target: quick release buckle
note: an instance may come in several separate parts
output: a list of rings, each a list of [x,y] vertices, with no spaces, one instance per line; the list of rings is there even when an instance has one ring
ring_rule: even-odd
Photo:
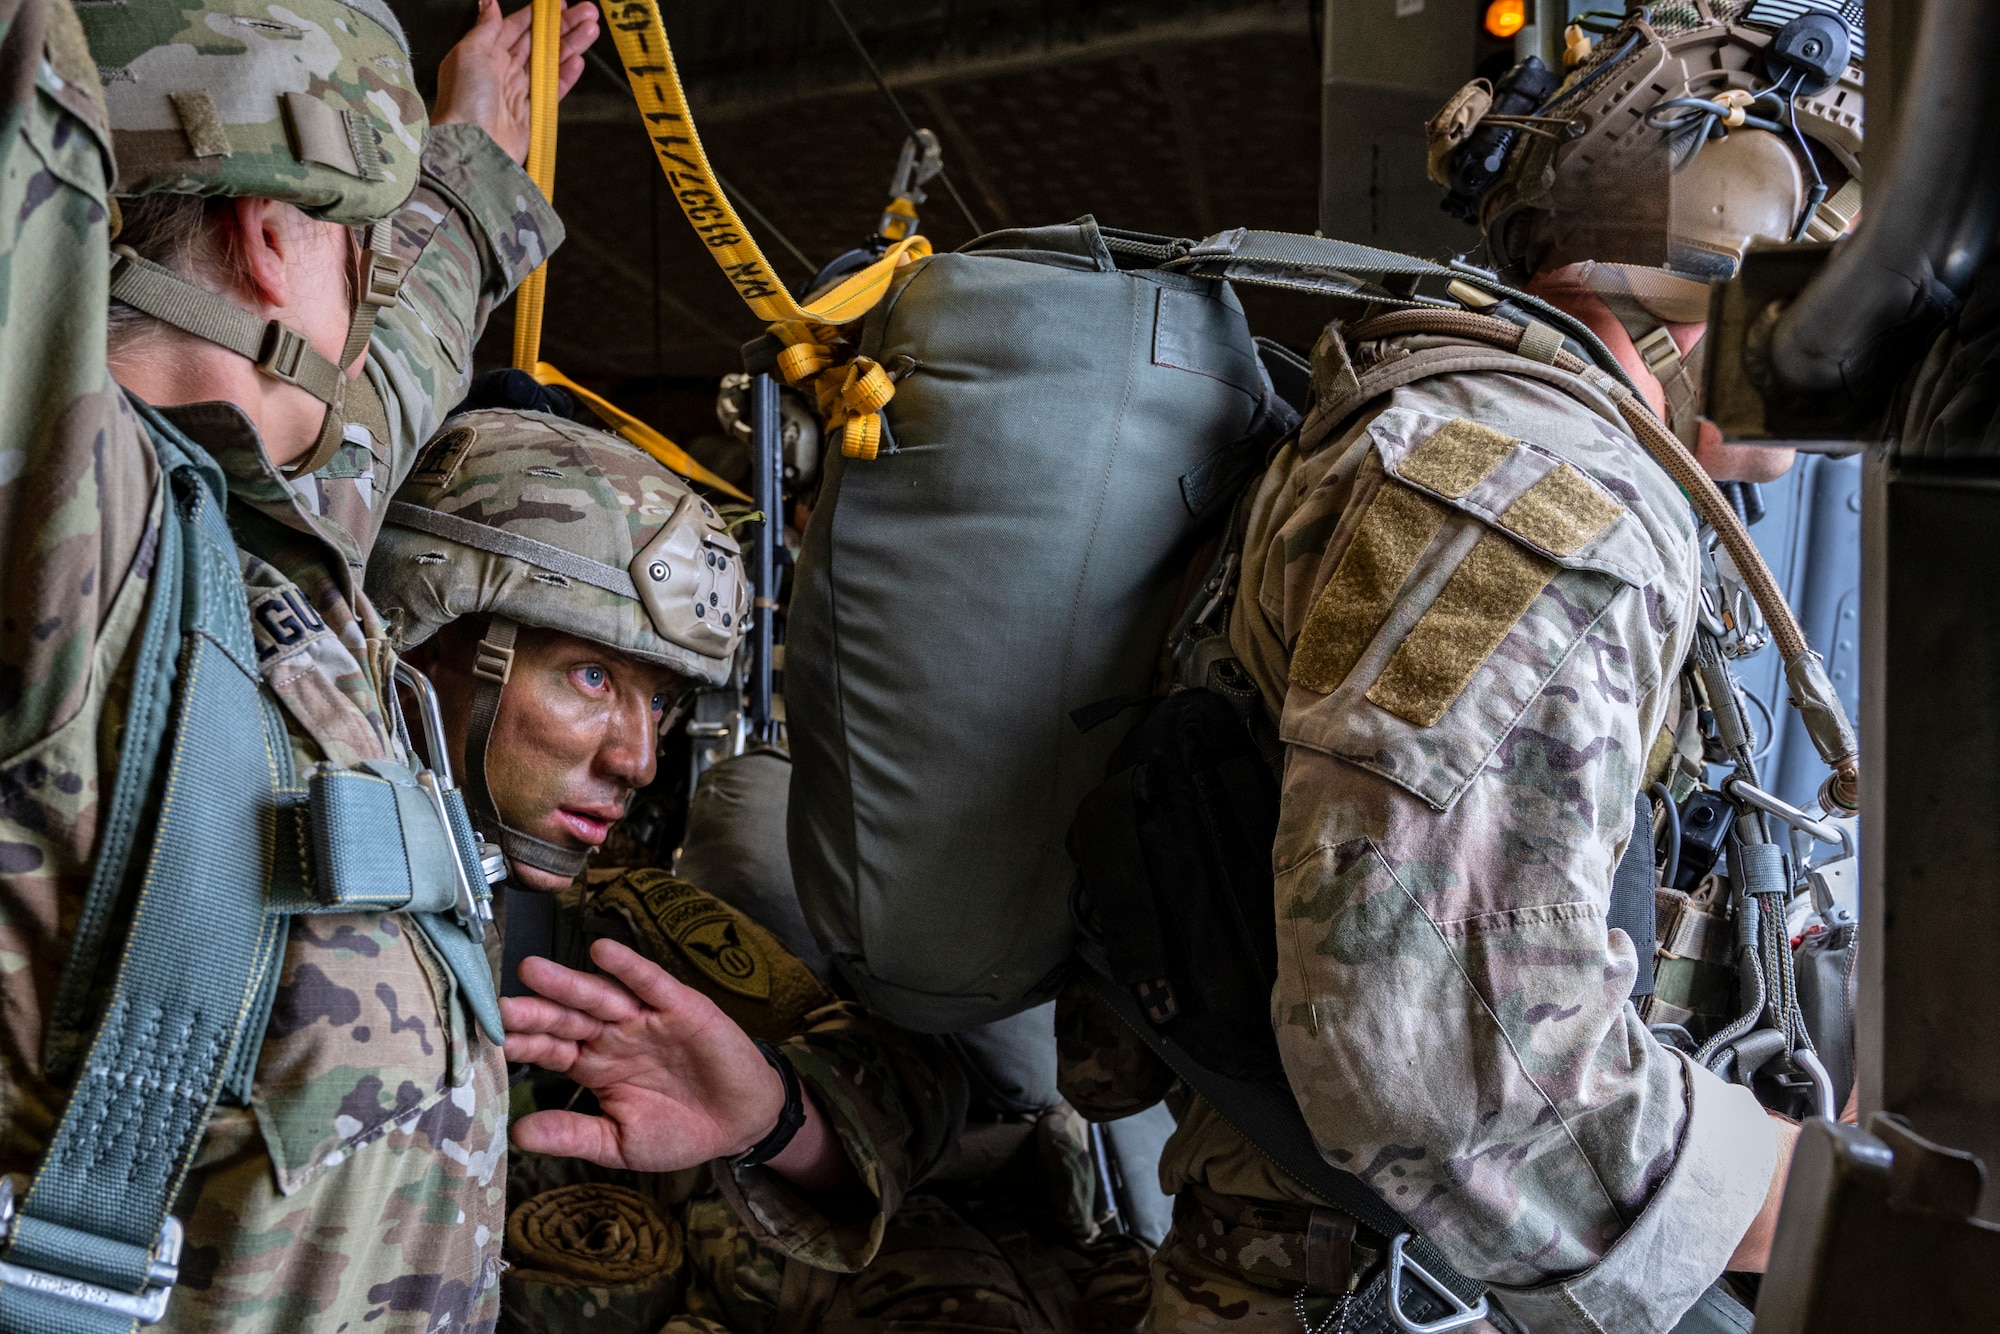
[[[295,329],[274,319],[267,324],[256,364],[260,371],[284,383],[295,385],[300,383],[299,372],[309,348],[307,337]]]
[[[162,1320],[178,1275],[178,1264],[184,1236],[181,1222],[170,1215],[162,1222],[152,1253],[144,1289],[137,1293],[123,1292],[46,1271],[0,1260],[0,1287],[15,1287],[89,1308],[112,1312],[150,1326]],[[13,1179],[9,1177],[0,1177],[0,1247],[10,1245],[17,1227]]]

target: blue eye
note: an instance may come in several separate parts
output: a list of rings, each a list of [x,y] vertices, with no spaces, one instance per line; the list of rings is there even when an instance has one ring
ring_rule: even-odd
[[[668,700],[664,693],[658,693],[653,697],[651,706],[654,713],[664,713],[668,706]]]
[[[586,686],[592,689],[602,688],[607,682],[607,673],[603,667],[595,665],[590,665],[580,669],[581,676]]]

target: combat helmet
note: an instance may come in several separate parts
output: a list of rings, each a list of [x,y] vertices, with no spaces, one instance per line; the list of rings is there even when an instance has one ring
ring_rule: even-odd
[[[124,247],[113,261],[111,296],[168,324],[245,356],[267,375],[298,386],[328,405],[317,442],[295,473],[310,472],[330,460],[342,440],[347,367],[365,350],[377,313],[397,300],[406,264],[390,252],[390,219],[414,191],[428,122],[403,29],[383,0],[122,0],[76,7],[103,84],[118,173],[112,193],[125,199],[157,194],[267,198],[294,205],[311,216],[363,230],[354,315],[338,362],[318,354],[301,333],[278,321],[264,321]]]
[[[1844,233],[1861,210],[1862,6],[1858,0],[1675,0],[1605,17],[1595,42],[1577,26],[1569,32],[1575,65],[1562,77],[1531,56],[1491,87],[1477,80],[1456,94],[1427,126],[1432,178],[1450,190],[1444,207],[1481,226],[1492,265],[1517,282],[1542,269],[1585,260],[1651,269],[1700,283],[1732,276],[1751,244],[1830,239]]]
[[[703,685],[727,681],[751,606],[739,546],[715,508],[646,454],[614,436],[544,413],[489,408],[452,417],[429,443],[390,506],[368,566],[366,587],[399,650],[408,651],[462,616],[490,620],[472,663],[475,688],[466,743],[464,784],[476,823],[492,828],[508,857],[565,876],[581,872],[584,855],[507,827],[493,807],[484,760],[521,625],[560,631],[675,670]]]

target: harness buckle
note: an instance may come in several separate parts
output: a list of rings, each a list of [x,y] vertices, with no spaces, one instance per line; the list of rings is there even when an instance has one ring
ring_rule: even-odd
[[[386,308],[395,305],[409,268],[409,262],[402,257],[370,250],[364,253],[361,263],[361,281],[359,285],[359,301],[373,306]]]
[[[273,320],[267,324],[262,345],[255,363],[260,371],[284,383],[298,385],[300,381],[299,372],[310,347],[306,336],[286,324]]]
[[[1406,1252],[1406,1247],[1416,1234],[1405,1233],[1392,1239],[1388,1262],[1386,1303],[1393,1323],[1406,1334],[1444,1334],[1470,1326],[1484,1319],[1489,1309],[1488,1298],[1482,1294],[1476,1306],[1469,1305]],[[1404,1312],[1402,1299],[1404,1275],[1406,1271],[1415,1277],[1432,1293],[1452,1308],[1451,1313],[1429,1322],[1416,1321]]]
[[[0,1260],[0,1286],[15,1287],[89,1308],[112,1312],[150,1326],[163,1320],[177,1275],[184,1234],[181,1222],[170,1215],[162,1223],[153,1250],[145,1288],[137,1293],[121,1292],[70,1277]],[[12,1177],[0,1176],[0,1248],[11,1243],[16,1229],[16,1210]]]
[[[1655,377],[1664,381],[1673,374],[1681,361],[1679,347],[1663,324],[1635,342],[1635,349]]]

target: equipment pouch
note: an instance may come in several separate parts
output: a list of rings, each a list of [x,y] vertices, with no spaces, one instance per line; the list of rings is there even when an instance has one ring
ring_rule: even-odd
[[[1236,1078],[1283,1080],[1267,1008],[1278,964],[1270,851],[1275,840],[1279,801],[1277,784],[1236,711],[1222,697],[1203,689],[1185,689],[1157,702],[1111,757],[1108,779],[1084,798],[1067,840],[1080,872],[1078,918],[1107,954],[1113,979],[1134,995],[1149,1021],[1202,1064]]]

